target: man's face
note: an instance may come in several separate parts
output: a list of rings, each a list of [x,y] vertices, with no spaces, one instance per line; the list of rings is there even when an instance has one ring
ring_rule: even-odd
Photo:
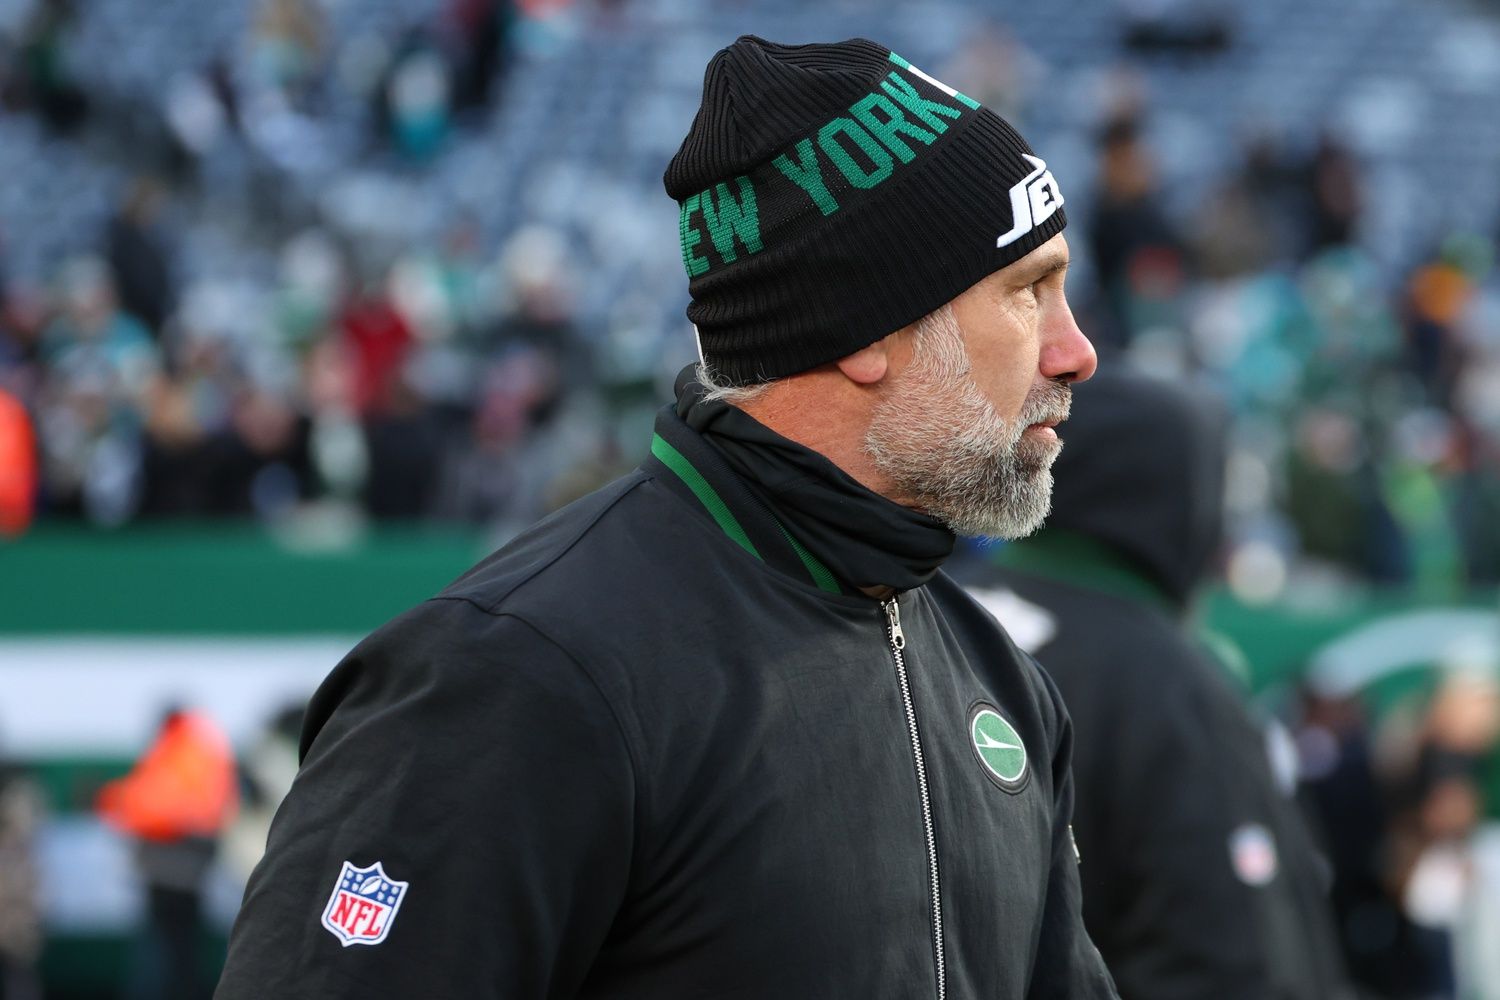
[[[938,517],[957,533],[1020,538],[1038,527],[1049,509],[1052,482],[1050,468],[1061,446],[1053,426],[1067,417],[1070,382],[1091,377],[1096,365],[1093,349],[1074,321],[1062,289],[1068,247],[1060,234],[1021,260],[984,279],[901,335],[908,343],[895,345],[896,367],[866,434],[866,449],[901,501]]]

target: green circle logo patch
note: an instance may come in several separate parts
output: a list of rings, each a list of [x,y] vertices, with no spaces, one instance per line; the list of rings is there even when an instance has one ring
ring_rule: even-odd
[[[1018,733],[992,706],[980,704],[972,711],[969,728],[972,746],[979,761],[991,779],[1007,792],[1019,792],[1024,786],[1029,775],[1027,751]]]

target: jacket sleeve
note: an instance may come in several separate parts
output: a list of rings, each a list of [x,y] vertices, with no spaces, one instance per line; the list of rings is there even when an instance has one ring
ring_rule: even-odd
[[[1093,806],[1109,819],[1094,831],[1109,838],[1085,848],[1097,853],[1101,876],[1111,885],[1109,912],[1100,916],[1111,930],[1109,940],[1100,942],[1109,955],[1122,997],[1179,1000],[1208,996],[1230,1000],[1251,1000],[1274,993],[1265,964],[1258,893],[1237,876],[1231,862],[1232,834],[1257,815],[1241,801],[1261,775],[1228,756],[1248,739],[1256,752],[1262,746],[1243,720],[1224,715],[1195,685],[1165,680],[1132,700],[1125,694],[1117,704],[1118,716],[1141,720],[1110,740],[1109,759],[1101,763],[1093,784],[1101,800]],[[1164,649],[1158,659],[1181,674],[1194,666]]]
[[[1046,890],[1046,898],[1036,960],[1026,1000],[1118,1000],[1114,983],[1097,948],[1092,943],[1083,923],[1078,854],[1071,825],[1073,809],[1072,744],[1071,720],[1055,687],[1046,673],[1037,667],[1055,722],[1051,766],[1054,794],[1051,861]]]
[[[523,1000],[572,996],[591,965],[624,895],[633,844],[635,791],[630,749],[608,704],[583,666],[521,618],[487,612],[463,600],[433,600],[385,626],[350,653],[312,698],[304,731],[302,767],[270,830],[266,856],[252,873],[234,930],[216,1000],[324,1000],[376,996]],[[339,899],[346,864],[363,870],[379,862],[387,882],[364,901]]]

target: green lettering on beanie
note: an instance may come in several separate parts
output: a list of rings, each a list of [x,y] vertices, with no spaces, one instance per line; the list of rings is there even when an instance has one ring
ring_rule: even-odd
[[[680,235],[684,265],[690,277],[697,277],[706,272],[710,266],[708,260],[693,253],[693,248],[701,242],[702,236],[701,232],[690,224],[690,214],[700,208],[700,195],[694,194],[682,202],[680,213]]]
[[[748,177],[742,176],[736,178],[741,194],[741,200],[737,202],[731,193],[727,184],[718,183],[713,190],[715,197],[710,197],[710,192],[704,191],[701,200],[701,205],[712,243],[725,263],[733,262],[737,256],[734,245],[736,237],[752,255],[762,249],[755,191]]]
[[[785,154],[779,155],[773,162],[780,172],[809,195],[824,216],[831,215],[840,209],[838,203],[829,192],[823,180],[814,147],[809,139],[801,139],[795,147],[796,161]]]
[[[978,110],[981,106],[979,102],[931,76],[913,65],[895,52],[888,52],[888,60],[931,84],[959,101],[971,109]]]
[[[958,118],[963,113],[958,109],[940,102],[923,98],[910,83],[893,70],[881,84],[882,89],[896,101],[940,135],[947,130],[947,123],[942,118]]]
[[[818,138],[819,146],[850,182],[860,188],[872,188],[891,176],[893,169],[892,157],[865,129],[852,119],[839,116],[819,129]],[[875,165],[873,170],[865,171],[838,139],[839,134],[848,135]]]
[[[936,138],[936,134],[909,121],[897,106],[881,93],[871,93],[851,107],[850,111],[865,128],[895,154],[904,163],[909,163],[916,155],[899,134],[911,135],[925,145],[930,145]],[[874,113],[876,108],[885,116],[883,120]]]

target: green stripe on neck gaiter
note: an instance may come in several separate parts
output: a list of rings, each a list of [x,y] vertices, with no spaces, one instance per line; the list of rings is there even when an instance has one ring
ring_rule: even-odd
[[[801,561],[818,587],[825,592],[839,594],[843,592],[832,572],[797,540],[778,520],[778,527]]]
[[[762,558],[740,523],[714,488],[679,451],[658,434],[652,436],[651,453],[672,471],[692,491],[725,534],[756,558]]]
[[[702,476],[689,460],[658,434],[654,434],[651,447],[652,454],[665,465],[692,491],[725,534],[751,554],[764,561],[742,526],[713,486]],[[771,518],[806,569],[815,585],[825,592],[839,594],[844,593],[833,573],[798,541],[773,514]]]

